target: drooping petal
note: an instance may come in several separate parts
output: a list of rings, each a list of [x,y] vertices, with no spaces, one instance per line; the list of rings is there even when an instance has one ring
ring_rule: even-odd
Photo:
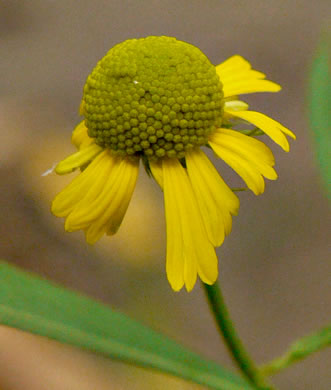
[[[185,169],[181,165],[177,159],[163,159],[163,178],[167,234],[167,273],[168,279],[173,289],[177,291],[185,284],[187,291],[190,291],[194,285],[198,274],[205,283],[211,284],[215,282],[218,273],[217,266],[217,258],[213,246],[208,238],[191,184]]]
[[[60,162],[55,168],[55,172],[60,175],[69,173],[93,160],[102,150],[102,148],[94,143],[87,147],[76,152]]]
[[[225,236],[231,232],[232,224],[232,215],[238,214],[239,204],[239,200],[237,197],[226,184],[220,176],[215,168],[206,155],[199,149],[192,149],[186,153],[186,163],[189,176],[200,210],[205,227],[210,241],[216,246],[221,246]]]
[[[281,88],[279,85],[271,81],[265,79],[265,74],[252,69],[250,63],[242,57],[238,55],[235,55],[216,67],[216,71],[223,85],[224,98],[238,95],[259,92],[278,92]]]
[[[227,113],[231,115],[245,120],[251,123],[260,129],[272,139],[276,143],[282,147],[284,151],[289,151],[289,144],[285,135],[285,134],[295,139],[297,137],[291,131],[276,121],[261,113],[253,111],[238,111],[226,110],[226,114]]]
[[[164,198],[165,208],[167,244],[166,251],[166,271],[168,280],[174,291],[178,291],[184,286],[184,271],[185,263],[183,245],[182,223],[180,219],[180,214],[179,203],[177,199],[178,192],[175,188],[171,188],[170,178],[172,174],[171,169],[168,169],[166,190],[164,192]],[[154,176],[153,169],[154,164],[151,164],[152,172]]]
[[[107,166],[105,166],[105,174],[100,181],[95,177],[92,186],[70,214],[66,220],[65,227],[67,231],[71,231],[83,229],[87,232],[91,225],[95,223],[95,227],[91,231],[87,237],[89,242],[95,242],[93,240],[95,229],[99,229],[103,228],[104,233],[109,229],[113,216],[118,217],[114,221],[114,229],[120,223],[124,215],[132,195],[138,172],[138,159],[135,164],[124,158],[114,156],[107,150]],[[124,203],[126,206],[122,212],[118,214],[119,209]]]
[[[277,175],[273,168],[272,168],[275,164],[275,160],[271,150],[262,142],[254,138],[245,135],[239,132],[233,130],[227,129],[218,129],[215,135],[215,139],[220,138],[222,143],[229,145],[231,150],[244,158],[248,158],[258,168],[263,176],[271,180],[277,179]]]
[[[68,231],[73,231],[81,229],[86,229],[89,225],[103,210],[104,204],[98,201],[100,194],[104,191],[105,187],[109,180],[109,177],[116,173],[116,169],[115,168],[117,160],[113,156],[109,156],[109,152],[105,150],[105,158],[102,164],[100,162],[98,172],[94,176],[90,175],[90,185],[86,192],[82,195],[69,215],[65,223],[65,229]]]
[[[107,157],[107,151],[104,151],[98,155],[85,170],[78,175],[74,180],[57,195],[53,201],[52,206],[52,210],[53,214],[59,217],[65,217],[69,215],[77,205],[86,195],[90,189],[98,183],[102,186],[104,178],[108,172],[111,162]]]
[[[138,174],[139,164],[139,160],[133,161],[122,159],[119,165],[117,176],[115,174],[109,191],[102,200],[104,208],[104,210],[91,224],[85,231],[86,235],[86,241],[92,244],[102,237],[106,232],[109,236],[115,234],[121,224],[127,210],[135,187]]]
[[[209,137],[209,143],[212,148],[218,157],[222,159],[237,172],[246,183],[248,187],[257,195],[264,192],[265,185],[263,176],[274,181],[277,177],[277,175],[273,168],[274,162],[274,158],[270,149],[263,143],[253,138],[232,130],[226,129],[218,129]]]
[[[162,162],[160,161],[150,161],[150,167],[154,178],[160,187],[162,190],[163,188],[163,171]]]

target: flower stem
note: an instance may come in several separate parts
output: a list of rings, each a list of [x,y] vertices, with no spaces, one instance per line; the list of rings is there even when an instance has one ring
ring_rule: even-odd
[[[271,385],[266,384],[258,368],[248,354],[243,345],[238,335],[230,318],[229,312],[227,308],[220,288],[216,283],[213,285],[209,285],[202,283],[211,309],[213,313],[218,327],[233,359],[243,374],[249,381],[251,383],[259,389],[268,390],[272,389]]]

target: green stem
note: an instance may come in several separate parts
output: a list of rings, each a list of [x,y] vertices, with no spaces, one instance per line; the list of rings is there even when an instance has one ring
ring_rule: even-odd
[[[289,357],[287,354],[283,356],[275,359],[268,363],[260,367],[260,372],[265,376],[270,376],[275,374],[283,369],[288,367],[289,363]]]
[[[289,348],[283,355],[260,367],[260,371],[264,377],[265,376],[273,375],[282,370],[299,361],[308,357],[326,347],[331,345],[331,324],[321,329],[320,329],[309,335],[307,335],[291,344]]]
[[[213,313],[218,327],[233,359],[245,377],[255,386],[259,389],[270,390],[273,388],[266,384],[258,368],[248,354],[243,345],[233,325],[220,288],[216,283],[213,285],[209,285],[202,283],[211,309]]]

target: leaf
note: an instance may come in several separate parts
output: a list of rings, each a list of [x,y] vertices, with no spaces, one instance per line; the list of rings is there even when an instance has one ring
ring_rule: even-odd
[[[34,275],[0,261],[0,323],[65,343],[90,350],[108,357],[144,367],[156,369],[218,390],[248,390],[253,388],[243,380],[214,363],[179,345],[166,337],[96,301],[55,285]]]
[[[281,357],[276,359],[262,367],[261,370],[264,375],[272,375],[279,371],[284,369],[292,364],[305,358],[309,356],[313,353],[318,351],[326,347],[331,344],[331,323],[330,325],[316,332],[301,339],[292,344],[287,352]]]
[[[316,56],[312,65],[309,90],[310,125],[315,143],[316,154],[319,164],[320,170],[326,184],[327,190],[331,196],[331,166],[330,161],[331,139],[331,118],[330,114],[331,98],[331,63],[330,59],[331,49],[331,43],[330,34],[326,34],[319,47]]]

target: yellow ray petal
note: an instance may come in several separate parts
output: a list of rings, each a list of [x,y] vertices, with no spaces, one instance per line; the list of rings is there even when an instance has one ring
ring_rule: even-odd
[[[240,100],[231,100],[229,101],[225,101],[224,106],[224,107],[226,110],[239,111],[244,111],[248,110],[249,107],[248,104]]]
[[[64,217],[68,215],[82,199],[85,195],[90,189],[96,181],[96,177],[102,178],[100,174],[104,171],[105,163],[107,167],[107,160],[105,161],[107,157],[107,152],[105,151],[98,155],[86,169],[82,172],[67,186],[57,195],[53,201],[52,205],[52,209],[53,214],[59,217]]]
[[[122,222],[130,202],[137,180],[139,167],[139,160],[134,161],[130,161],[126,159],[122,159],[120,163],[119,172],[117,177],[115,177],[110,190],[106,195],[107,197],[103,200],[105,207],[104,211],[97,219],[96,218],[86,230],[86,241],[91,244],[95,243],[102,235],[106,233],[110,235],[115,234]]]
[[[152,172],[152,174],[155,180],[159,185],[161,188],[162,190],[163,188],[163,171],[162,162],[160,161],[150,161],[150,168]]]
[[[69,173],[91,161],[102,151],[101,147],[93,143],[89,146],[76,152],[60,162],[55,168],[55,172],[60,175]]]
[[[199,149],[192,149],[186,153],[186,160],[188,173],[200,210],[205,227],[210,241],[216,246],[221,245],[225,236],[231,232],[232,224],[232,219],[231,215],[237,214],[239,207],[239,200],[222,179],[206,155]]]
[[[284,134],[285,134],[295,139],[296,137],[292,132],[278,122],[261,113],[253,111],[239,111],[226,110],[227,113],[233,116],[238,117],[247,121],[251,123],[263,131],[276,143],[282,147],[285,151],[289,151],[289,144]]]
[[[247,165],[246,161],[241,158],[235,154],[212,142],[209,143],[217,155],[226,162],[230,167],[236,171],[238,175],[242,178],[250,189],[257,195],[258,195],[264,192],[265,184],[263,179],[261,175],[254,169],[250,166]]]
[[[271,81],[267,80],[257,80],[246,79],[242,80],[227,82],[223,82],[223,92],[225,98],[242,94],[245,94],[261,92],[277,92],[281,90],[281,87],[277,84]]]
[[[210,242],[205,231],[202,219],[190,182],[186,172],[177,159],[163,159],[163,179],[166,215],[167,233],[171,242],[169,244],[171,251],[167,252],[167,273],[170,284],[177,290],[181,288],[180,283],[184,282],[187,290],[189,291],[193,288],[198,273],[201,279],[206,283],[210,284],[214,283],[217,277],[217,258],[213,246]],[[173,229],[178,233],[173,235]],[[178,243],[181,239],[182,244]]]
[[[223,86],[224,98],[244,94],[259,92],[277,92],[282,88],[277,84],[268,80],[264,80],[266,76],[262,73],[252,69],[251,64],[240,56],[236,55],[231,57],[223,63],[217,66],[216,67],[216,71],[219,76]]]
[[[100,176],[95,177],[93,184],[86,194],[82,198],[67,218],[65,225],[65,229],[68,231],[73,231],[82,229],[86,229],[90,226],[91,222],[99,218],[104,213],[108,206],[109,193],[111,193],[113,185],[117,178],[121,174],[123,166],[121,166],[121,162],[122,158],[113,155],[107,150],[107,163],[103,164]]]
[[[180,219],[180,215],[179,204],[177,199],[178,191],[176,188],[172,188],[171,184],[174,168],[172,166],[172,160],[168,160],[165,164],[164,170],[166,171],[166,188],[164,192],[165,213],[166,221],[167,246],[166,253],[166,271],[169,282],[174,291],[178,291],[184,286],[184,263],[183,244],[182,225]],[[152,173],[153,171],[153,167],[156,164],[151,164]],[[164,177],[163,172],[161,177]],[[176,166],[174,162],[174,166]]]
[[[268,147],[261,142],[250,137],[228,129],[219,129],[210,136],[209,143],[212,148],[219,158],[223,159],[229,166],[231,166],[246,183],[249,188],[257,195],[264,192],[265,184],[262,175],[273,180],[277,178],[277,173],[273,170],[274,160],[272,153]]]
[[[80,198],[69,213],[65,223],[65,230],[69,232],[87,228],[93,219],[92,217],[97,212],[101,213],[100,208],[104,205],[100,202],[98,203],[97,201],[105,186],[113,169],[113,160],[107,155],[103,161],[98,164],[98,170],[95,175],[90,174],[90,184],[85,193],[81,193]]]
[[[76,149],[81,149],[82,145],[87,146],[93,142],[94,142],[94,140],[88,136],[87,129],[85,125],[85,120],[83,120],[76,126],[72,134],[71,142],[78,148]]]
[[[238,154],[250,164],[256,167],[257,170],[265,177],[271,180],[277,179],[277,175],[273,167],[275,163],[274,157],[270,149],[264,144],[258,140],[235,131],[227,129],[218,129],[215,133],[213,139],[215,141],[219,144],[229,149],[234,153]]]
[[[236,72],[243,71],[251,69],[251,64],[245,59],[242,56],[238,55],[234,55],[229,58],[220,64],[216,66],[216,71],[221,74],[225,74],[228,72],[233,73],[231,72]]]
[[[244,69],[246,70],[236,71],[231,70],[224,72],[218,72],[219,76],[224,84],[234,83],[234,82],[242,80],[262,80],[266,78],[266,76],[264,73],[251,69]]]

